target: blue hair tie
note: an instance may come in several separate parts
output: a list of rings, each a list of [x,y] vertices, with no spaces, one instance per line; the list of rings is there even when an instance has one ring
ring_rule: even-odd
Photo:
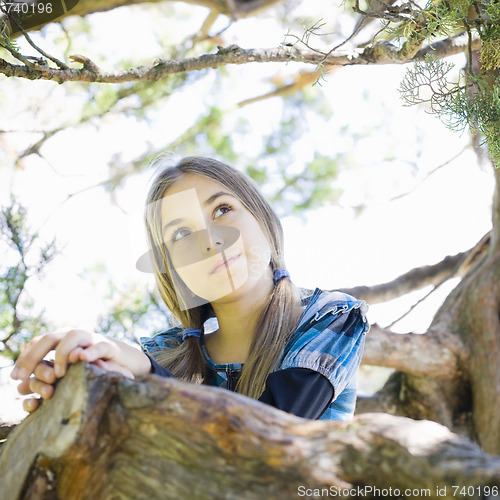
[[[183,333],[183,341],[184,341],[189,337],[201,338],[200,337],[201,333],[201,329],[186,328]]]
[[[274,272],[273,276],[274,282],[275,285],[280,279],[285,278],[290,278],[290,273],[285,269],[279,269],[275,271]]]

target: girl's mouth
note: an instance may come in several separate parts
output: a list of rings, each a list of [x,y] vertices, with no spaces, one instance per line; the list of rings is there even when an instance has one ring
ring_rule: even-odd
[[[223,253],[224,257],[223,260],[217,264],[216,265],[211,271],[210,274],[213,274],[225,269],[237,260],[239,259],[240,255],[241,254],[237,255],[227,258]]]

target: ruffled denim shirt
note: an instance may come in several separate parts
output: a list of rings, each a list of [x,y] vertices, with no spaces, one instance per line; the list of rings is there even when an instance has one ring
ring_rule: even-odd
[[[355,409],[357,390],[357,377],[364,346],[365,336],[369,329],[366,313],[368,308],[365,302],[341,292],[326,292],[317,288],[313,292],[301,289],[303,311],[297,327],[284,349],[273,371],[284,370],[290,368],[305,368],[319,373],[328,379],[333,388],[333,399],[319,419],[344,421],[351,420]],[[244,367],[241,363],[216,364],[210,358],[205,347],[202,334],[200,339],[201,347],[211,374],[209,384],[233,391]],[[143,351],[153,358],[162,350],[174,348],[182,342],[183,328],[175,327],[157,334],[151,338],[140,338]]]

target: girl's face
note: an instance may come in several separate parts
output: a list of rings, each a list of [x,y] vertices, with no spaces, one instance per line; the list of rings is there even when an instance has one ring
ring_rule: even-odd
[[[172,263],[180,278],[191,291],[208,302],[216,302],[229,296],[233,298],[249,292],[259,286],[268,286],[268,281],[272,279],[270,264],[271,256],[271,247],[258,222],[238,198],[225,187],[213,180],[194,174],[185,174],[166,191],[161,203],[161,221],[164,241]]]

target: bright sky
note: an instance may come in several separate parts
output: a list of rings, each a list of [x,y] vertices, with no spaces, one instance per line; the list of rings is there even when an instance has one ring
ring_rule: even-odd
[[[492,176],[487,167],[480,168],[472,151],[468,151],[420,184],[427,173],[452,158],[466,146],[468,137],[447,130],[441,122],[421,109],[402,107],[397,90],[405,68],[397,66],[343,68],[325,80],[321,88],[333,113],[328,121],[313,115],[303,117],[308,131],[302,143],[293,145],[297,163],[310,159],[314,150],[326,154],[341,151],[349,155],[354,166],[342,172],[338,183],[344,190],[340,207],[327,207],[313,211],[301,218],[284,217],[288,269],[298,286],[328,288],[375,284],[390,280],[414,267],[434,263],[474,245],[491,227]],[[93,329],[98,315],[103,312],[104,283],[90,284],[84,270],[102,262],[116,285],[133,282],[152,283],[153,277],[135,270],[135,261],[145,250],[142,209],[151,172],[131,177],[116,194],[118,206],[110,206],[109,195],[100,188],[88,190],[61,204],[67,196],[107,178],[106,161],[111,151],[122,151],[125,161],[140,153],[145,143],[161,144],[178,136],[211,100],[202,89],[216,74],[212,72],[157,112],[154,129],[133,119],[103,120],[98,129],[87,127],[54,138],[43,151],[51,165],[34,156],[24,162],[25,169],[16,171],[14,179],[10,168],[0,168],[0,203],[6,203],[11,182],[23,202],[29,206],[32,227],[41,227],[43,236],[50,238],[55,234],[63,248],[62,253],[48,269],[43,281],[32,287],[31,293],[48,318],[58,325]],[[225,97],[229,106],[244,98],[253,97],[270,89],[270,67],[249,65],[226,68],[231,78],[238,82]],[[281,117],[282,105],[278,98],[243,109],[240,113],[255,125],[255,131],[234,139],[239,148],[259,148],[260,134],[275,129]],[[271,30],[271,19],[262,21],[242,20],[227,36],[228,43],[236,42],[245,47],[254,46],[255,22],[259,23],[259,33],[271,33],[260,46],[272,46],[282,41],[283,33]],[[444,293],[436,293],[435,297],[397,326],[398,331],[424,331]],[[370,322],[389,323],[405,310],[424,291],[390,305],[371,307]],[[20,102],[4,102],[6,108],[0,120],[0,129],[28,127],[17,110]],[[61,95],[61,113],[68,112],[68,102],[78,98],[77,85],[72,87],[72,96],[63,96],[60,87],[39,82],[39,89]],[[340,130],[346,127],[365,138],[356,143]],[[137,18],[124,15],[122,29],[126,32],[128,21],[137,29]],[[96,26],[109,29],[105,17],[96,16]],[[353,205],[367,204],[367,210],[357,217]],[[295,73],[296,65],[279,68],[284,75]],[[387,200],[416,188],[412,193],[394,202]],[[49,115],[59,110],[44,109],[39,100],[40,113]],[[22,88],[26,89],[34,82],[21,82]]]

